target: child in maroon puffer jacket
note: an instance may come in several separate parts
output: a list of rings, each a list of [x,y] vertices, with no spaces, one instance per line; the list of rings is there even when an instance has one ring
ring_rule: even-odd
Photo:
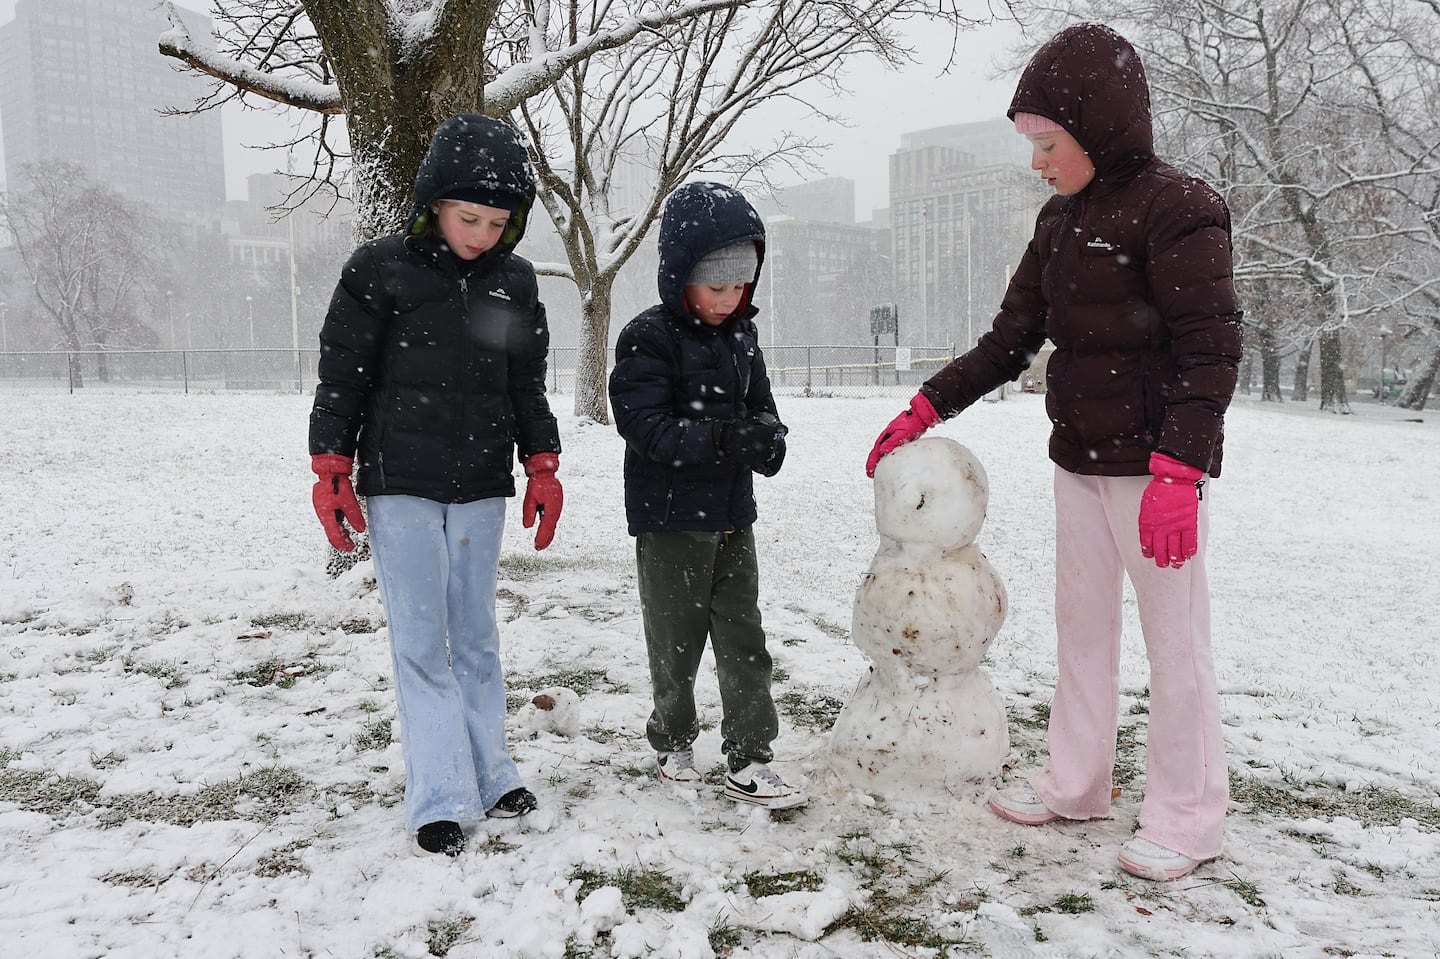
[[[1137,834],[1118,853],[1121,868],[1144,878],[1174,880],[1220,854],[1228,785],[1218,697],[1211,655],[1208,587],[1205,569],[1208,500],[1201,496],[1204,482],[1220,474],[1223,417],[1234,389],[1241,350],[1240,313],[1233,282],[1229,211],[1213,189],[1154,156],[1148,84],[1139,58],[1128,41],[1100,24],[1068,27],[1040,48],[1023,73],[1008,114],[1033,146],[1032,165],[1056,192],[1039,213],[1035,234],[1013,276],[991,329],[968,351],[924,383],[906,410],[883,430],[866,464],[870,476],[880,458],[1024,371],[1047,338],[1056,346],[1046,369],[1047,405],[1053,425],[1048,452],[1055,463],[1058,676],[1049,725],[1050,762],[1043,770],[989,802],[998,816],[1027,825],[1109,816],[1118,714],[1118,674],[1123,580],[1128,575],[1135,592],[1151,670],[1146,787]]]

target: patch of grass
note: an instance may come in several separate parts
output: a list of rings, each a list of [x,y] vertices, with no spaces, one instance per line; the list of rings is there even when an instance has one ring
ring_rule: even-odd
[[[777,706],[791,721],[794,725],[824,731],[831,729],[844,706],[844,702],[835,696],[811,689],[804,691],[790,691],[783,694],[775,700]]]
[[[511,608],[505,616],[504,622],[511,622],[528,612],[529,602],[528,598],[504,587],[497,587],[496,592],[497,601],[501,601],[511,604]]]
[[[1047,701],[1032,704],[1028,714],[1021,712],[1019,704],[1009,704],[1006,708],[1008,720],[1011,726],[1032,729],[1043,730],[1048,728],[1050,716],[1051,704]]]
[[[111,873],[100,877],[100,881],[110,885],[121,886],[132,888],[157,888],[165,882],[170,877],[144,871],[135,871],[122,873]]]
[[[369,634],[376,632],[385,625],[385,621],[374,623],[367,619],[355,618],[343,621],[338,624],[338,628],[348,635]]]
[[[200,822],[239,819],[268,822],[300,806],[313,792],[312,784],[294,771],[285,767],[267,767],[255,772],[204,787],[194,795],[177,797],[143,793],[115,797],[101,813],[101,824],[110,828],[131,819],[187,826]]]
[[[1139,735],[1140,723],[1121,724],[1117,730],[1116,759],[1112,774],[1112,781],[1115,787],[1123,787],[1132,783],[1140,773],[1142,760]]]
[[[1264,908],[1266,904],[1265,900],[1260,896],[1258,886],[1249,880],[1243,880],[1237,876],[1231,879],[1223,881],[1222,885],[1234,892],[1243,902],[1255,908]]]
[[[162,681],[166,690],[180,688],[188,684],[189,678],[180,668],[178,664],[173,662],[148,663],[135,660],[132,656],[127,655],[122,658],[122,667],[125,675],[147,675]]]
[[[459,915],[431,921],[427,927],[427,946],[429,955],[439,957],[446,956],[454,946],[460,943],[473,922],[475,917]]]
[[[355,737],[354,742],[357,750],[382,750],[388,747],[392,741],[392,717],[378,717],[363,725],[360,733]]]
[[[775,873],[749,872],[743,878],[748,892],[754,899],[798,891],[815,891],[823,887],[824,882],[822,877],[810,870],[800,870]]]
[[[225,678],[233,682],[242,682],[252,686],[261,687],[273,685],[278,688],[287,689],[293,687],[301,677],[315,677],[329,670],[315,663],[302,663],[276,658],[259,661],[250,668],[232,673]]]
[[[569,878],[581,880],[581,886],[577,893],[577,901],[582,900],[597,889],[607,886],[615,886],[621,891],[623,904],[628,912],[633,913],[636,909],[647,908],[668,912],[681,912],[685,907],[680,885],[660,869],[650,868],[639,869],[626,867],[612,873],[580,868],[572,871]]]
[[[506,686],[513,690],[536,690],[552,687],[567,687],[581,696],[599,689],[603,685],[606,691],[621,695],[630,692],[627,684],[613,682],[607,678],[606,670],[576,663],[560,667],[547,672],[530,675],[518,674],[506,677]],[[527,696],[522,698],[522,703],[530,701]],[[507,707],[511,695],[507,692]]]
[[[561,559],[532,553],[517,552],[502,556],[499,561],[499,570],[511,579],[522,580],[532,579],[542,574],[559,572],[567,570],[584,568],[587,564],[581,561]]]
[[[832,623],[820,616],[811,616],[810,619],[815,628],[828,637],[844,641],[848,641],[850,634],[848,629]]]
[[[250,618],[253,626],[262,629],[270,629],[281,628],[296,632],[309,631],[319,628],[316,621],[304,613],[293,612],[265,615]]]
[[[911,914],[906,910],[912,903],[884,892],[876,892],[862,905],[853,906],[825,930],[826,935],[841,929],[851,929],[865,942],[881,941],[893,945],[934,950],[937,957],[949,956],[951,948],[964,945],[966,940],[944,935],[926,918]]]
[[[717,957],[725,957],[730,955],[735,948],[742,944],[742,934],[740,928],[732,924],[723,915],[717,917],[708,929],[707,934],[709,945]]]
[[[310,846],[310,840],[297,840],[270,852],[258,860],[254,873],[259,877],[273,878],[283,875],[307,875],[311,872],[298,856],[299,851]]]
[[[1020,915],[1027,916],[1049,912],[1076,915],[1095,911],[1096,905],[1088,894],[1065,893],[1051,903],[1025,907],[1019,910]]]
[[[789,671],[782,666],[777,664],[772,664],[772,682],[777,684],[788,682],[790,678]]]
[[[92,753],[90,761],[92,767],[102,770],[112,768],[124,762],[127,757],[123,754],[112,750],[103,755],[96,755]]]
[[[490,834],[481,842],[468,844],[467,848],[490,854],[501,854],[513,851],[518,847],[508,841],[499,834]]]
[[[0,802],[14,802],[23,810],[45,814],[57,819],[61,819],[78,812],[88,811],[93,806],[101,785],[91,780],[78,777],[62,776],[44,771],[17,770],[8,767],[19,754],[8,750],[0,750]]]
[[[1343,869],[1337,868],[1333,872],[1334,881],[1332,887],[1337,895],[1350,896],[1361,896],[1366,894],[1363,888],[1352,882]]]
[[[1405,819],[1413,819],[1426,831],[1440,831],[1440,807],[1405,796],[1394,790],[1371,785],[1349,793],[1337,787],[1295,784],[1289,789],[1232,771],[1229,776],[1231,800],[1251,806],[1255,811],[1295,820],[1314,818],[1330,820],[1339,817],[1353,818],[1366,826],[1393,826]]]

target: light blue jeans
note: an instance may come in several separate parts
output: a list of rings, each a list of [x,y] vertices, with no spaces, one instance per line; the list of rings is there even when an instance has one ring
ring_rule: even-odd
[[[505,735],[506,706],[495,611],[496,583],[506,500],[494,498],[463,504],[445,504],[413,496],[381,495],[368,498],[370,539],[377,577],[388,622],[406,775],[405,810],[408,831],[438,820],[477,821],[504,794],[522,785],[518,770],[507,750]]]

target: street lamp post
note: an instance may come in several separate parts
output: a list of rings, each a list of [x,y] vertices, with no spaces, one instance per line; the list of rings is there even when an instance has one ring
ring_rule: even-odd
[[[1380,368],[1377,387],[1381,404],[1385,405],[1388,391],[1385,381],[1385,373],[1387,357],[1388,336],[1391,332],[1388,327],[1382,327],[1378,330],[1382,345]]]
[[[253,297],[248,294],[245,298],[247,305],[247,312],[249,327],[249,344],[252,351],[255,347],[255,332],[253,316]]]
[[[173,316],[172,301],[172,291],[167,289],[165,292],[165,301],[169,331],[169,346],[172,351],[176,348],[176,334]]]
[[[7,327],[8,315],[8,303],[0,302],[0,352],[8,352],[8,331]]]

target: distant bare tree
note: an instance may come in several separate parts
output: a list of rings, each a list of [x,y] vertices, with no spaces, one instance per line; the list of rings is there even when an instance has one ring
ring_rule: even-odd
[[[665,197],[677,186],[701,171],[734,184],[766,180],[776,167],[808,168],[820,142],[814,132],[844,121],[827,104],[844,92],[836,78],[850,61],[867,57],[892,68],[908,60],[909,52],[895,37],[899,22],[919,16],[931,18],[936,29],[957,31],[983,22],[950,5],[904,0],[858,3],[829,0],[774,0],[751,6],[742,5],[691,19],[669,31],[640,37],[629,44],[570,64],[557,84],[518,105],[514,115],[530,137],[542,187],[541,197],[562,241],[568,263],[540,265],[541,272],[573,279],[579,290],[582,313],[576,375],[575,414],[607,423],[606,376],[613,287],[618,274],[658,219]],[[731,143],[736,124],[757,110],[781,100],[802,103],[814,116],[803,133],[787,131],[757,150]],[[611,4],[599,1],[567,5],[558,46],[596,32]]]
[[[288,145],[309,148],[308,189],[341,191],[342,158],[350,156],[349,191],[356,204],[355,230],[361,240],[396,232],[403,223],[416,170],[438,123],[459,112],[479,112],[501,118],[553,84],[568,68],[598,53],[667,34],[692,19],[759,0],[612,0],[584,31],[562,31],[556,27],[569,4],[540,0],[243,0],[213,0],[217,37],[193,37],[173,3],[163,2],[173,27],[159,39],[160,52],[218,80],[217,89],[192,109],[210,109],[233,99],[251,103],[255,98],[303,110],[319,118],[315,127]],[[503,47],[509,66],[497,71],[493,50]]]
[[[104,350],[110,347],[152,345],[156,336],[137,319],[137,305],[153,281],[154,263],[149,252],[158,248],[157,234],[147,228],[147,214],[89,176],[81,166],[60,162],[42,162],[23,165],[20,189],[0,194],[0,212],[30,281],[34,297],[57,330],[61,346],[68,351]],[[79,360],[71,356],[71,377],[76,387],[84,384]],[[109,371],[102,355],[98,373],[103,381]]]

